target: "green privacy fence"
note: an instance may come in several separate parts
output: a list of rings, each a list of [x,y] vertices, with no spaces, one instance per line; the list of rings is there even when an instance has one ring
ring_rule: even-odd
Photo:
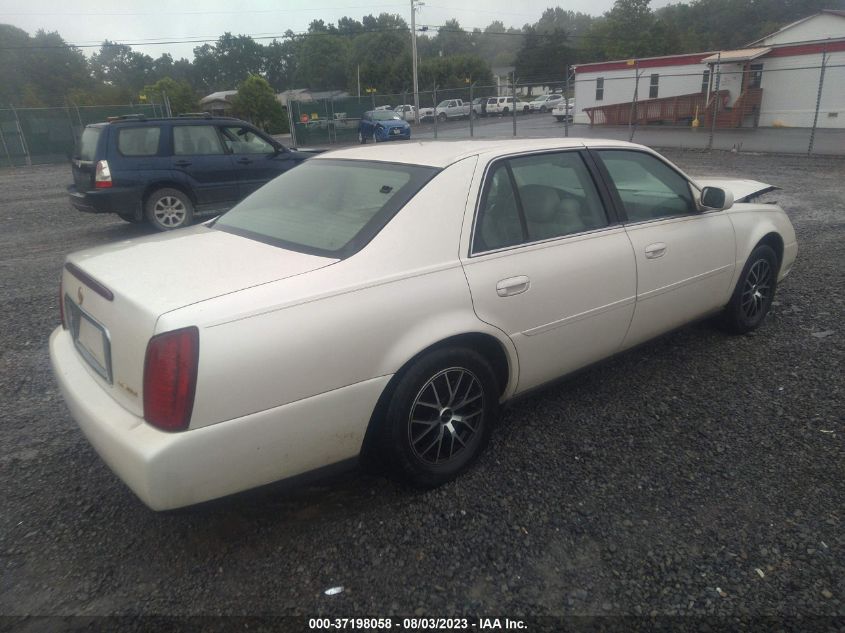
[[[163,107],[157,104],[139,104],[135,105],[90,106],[73,106],[46,108],[0,108],[0,166],[11,167],[66,162],[72,155],[75,142],[85,125],[105,121],[108,117],[130,114],[143,114],[149,117],[163,116]]]

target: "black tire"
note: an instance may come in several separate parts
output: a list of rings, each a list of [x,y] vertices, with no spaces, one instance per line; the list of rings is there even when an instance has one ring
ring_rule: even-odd
[[[437,118],[440,123],[446,122],[448,117],[447,116],[445,113],[440,113]]]
[[[161,231],[166,231],[189,226],[193,220],[193,205],[189,197],[182,191],[172,188],[163,188],[152,192],[145,202],[145,215],[148,221],[152,226]]]
[[[475,351],[464,348],[444,348],[432,352],[420,358],[401,378],[390,397],[382,429],[383,435],[382,447],[393,474],[413,485],[428,488],[439,486],[453,479],[469,468],[485,448],[498,415],[498,390],[495,377],[489,363]]]
[[[509,109],[508,107],[504,107],[502,110],[502,115],[506,115],[509,113]]]
[[[558,122],[562,122],[564,121],[564,117],[560,116],[555,116],[555,118]]]
[[[547,111],[547,110],[546,106],[541,106],[540,111],[542,113],[546,113]]]
[[[359,143],[362,144],[366,144],[367,142],[367,140],[365,136],[363,135],[362,131],[359,130],[358,136],[359,138]]]
[[[726,331],[735,334],[744,334],[754,330],[761,326],[771,306],[776,291],[779,261],[775,252],[769,245],[761,244],[752,251],[741,273],[730,301],[720,316],[719,323]]]

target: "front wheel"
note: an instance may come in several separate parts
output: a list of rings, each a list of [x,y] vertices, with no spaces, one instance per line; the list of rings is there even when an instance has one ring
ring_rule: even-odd
[[[444,113],[440,113],[437,118],[438,118],[438,121],[442,123],[446,121],[447,119],[447,115]]]
[[[555,116],[555,118],[558,122],[562,122],[564,121],[564,117],[560,116]]]
[[[770,246],[763,244],[756,247],[752,252],[743,269],[731,299],[721,315],[720,322],[724,329],[735,334],[744,334],[754,330],[761,326],[771,306],[776,288],[778,269],[778,258],[775,252]]]
[[[422,487],[435,487],[450,481],[466,470],[478,457],[485,447],[498,414],[498,391],[495,377],[489,363],[475,351],[463,348],[445,348],[426,354],[408,370],[398,383],[390,399],[384,424],[384,447],[395,474],[413,484]]]
[[[502,110],[502,115],[506,115],[509,113],[509,109],[508,107],[504,107]]]
[[[162,188],[152,193],[148,198],[145,205],[145,214],[148,221],[157,229],[161,231],[166,231],[189,226],[193,220],[193,205],[189,197],[180,190],[172,188]]]

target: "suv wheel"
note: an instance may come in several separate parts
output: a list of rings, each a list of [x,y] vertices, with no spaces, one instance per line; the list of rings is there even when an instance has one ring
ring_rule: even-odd
[[[163,188],[152,193],[148,198],[145,205],[145,213],[148,221],[158,230],[165,231],[184,227],[190,225],[193,219],[193,206],[188,196],[179,190],[171,188]]]

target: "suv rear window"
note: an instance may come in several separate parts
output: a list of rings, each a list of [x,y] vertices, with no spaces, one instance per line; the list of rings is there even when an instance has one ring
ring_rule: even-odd
[[[98,141],[103,128],[101,127],[85,127],[79,141],[77,158],[84,161],[93,161],[97,147]]]
[[[119,128],[117,143],[119,152],[125,156],[151,156],[158,153],[159,140],[161,132],[161,127],[141,127],[137,128]]]
[[[295,169],[282,174],[238,204],[215,223],[215,228],[297,251],[332,257],[347,257],[366,245],[414,195],[439,171],[435,168],[413,165],[350,160],[319,159],[305,162]]]

